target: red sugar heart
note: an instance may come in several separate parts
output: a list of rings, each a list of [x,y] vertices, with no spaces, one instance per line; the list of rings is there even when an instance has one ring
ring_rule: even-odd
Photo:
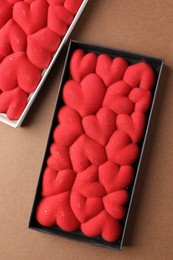
[[[95,216],[100,212],[103,210],[103,205],[102,198],[105,194],[105,190],[98,180],[98,167],[92,165],[89,167],[84,171],[77,174],[75,182],[73,186],[70,201],[72,210],[79,221],[82,223]]]
[[[53,133],[53,137],[55,142],[60,145],[64,145],[67,147],[71,146],[84,131],[83,130],[81,116],[73,109],[69,107],[65,106],[59,110],[58,115],[59,123],[60,123],[55,129]]]
[[[28,36],[27,43],[27,54],[29,59],[34,65],[40,69],[42,69],[47,68],[50,63],[52,59],[52,54],[57,50],[60,43],[61,39],[58,35],[48,28],[45,28],[41,30],[32,35]],[[46,38],[46,42],[45,40]]]
[[[88,136],[102,145],[106,145],[109,140],[109,139],[115,130],[116,128],[116,115],[110,110],[106,108],[102,108],[97,112],[96,116],[94,115],[90,115],[83,118],[82,122],[85,132]]]
[[[124,75],[123,80],[129,84],[132,88],[139,87],[146,90],[150,90],[154,87],[155,81],[155,74],[151,66],[145,62],[141,62],[136,64],[135,64],[128,67]]]
[[[1,59],[13,52],[11,51],[18,52],[25,51],[26,49],[26,35],[22,29],[16,24],[14,20],[10,19],[6,24],[0,31],[0,59]]]
[[[89,198],[84,197],[83,195],[77,192],[73,191],[72,191],[70,199],[70,204],[73,211],[76,217],[80,223],[83,223],[92,218],[98,214],[104,209],[102,199],[93,197]]]
[[[135,111],[141,112],[145,112],[144,113],[148,111],[150,107],[152,99],[152,93],[150,91],[139,88],[133,88],[130,93],[129,95],[129,99],[135,104]]]
[[[131,116],[123,114],[118,115],[117,118],[117,128],[122,131],[128,134],[134,143],[138,143],[142,138],[144,133],[146,122],[146,117],[144,113],[140,112],[135,112],[131,114]]]
[[[125,133],[119,130],[116,130],[110,139],[106,147],[107,156],[109,160],[113,161],[118,164],[121,165],[130,165],[134,163],[137,159],[140,151],[138,146],[135,144],[131,143],[131,140],[129,136]]]
[[[129,199],[129,195],[127,191],[125,190],[120,190],[112,193],[110,193],[103,197],[103,200],[104,206],[106,210],[113,218],[117,219],[121,220],[120,219],[124,218],[126,214],[126,210],[124,206],[128,201]]]
[[[0,28],[1,28],[6,24],[8,20],[12,18],[12,10],[13,6],[10,3],[6,2],[8,1],[0,0]]]
[[[37,221],[42,225],[48,227],[53,226],[57,224],[60,228],[68,232],[71,232],[79,228],[79,222],[76,218],[70,206],[70,192],[64,192],[64,193],[53,196],[43,198],[40,202],[37,208],[36,217]]]
[[[41,76],[41,71],[32,64],[28,59],[25,53],[23,52],[17,52],[8,56],[1,62],[0,67],[0,77],[1,81],[0,82],[0,89],[4,91],[12,90],[18,86],[24,90],[25,92],[30,93],[34,91],[38,84],[40,80]]]
[[[54,195],[62,193],[68,191],[70,191],[73,185],[75,178],[76,174],[70,169],[63,170],[59,171],[55,171],[47,167],[44,172],[43,174],[42,185],[42,196],[45,197]]]
[[[86,222],[81,224],[81,229],[83,233],[87,236],[91,237],[95,237],[101,235],[103,239],[104,239],[109,242],[113,242],[119,239],[121,235],[122,231],[121,225],[120,222],[111,216],[104,210],[96,216],[92,218]]]
[[[75,15],[77,12],[79,8],[83,1],[84,0],[65,0],[64,7],[68,10],[73,14]]]
[[[93,165],[90,165],[88,168],[81,172],[77,174],[75,182],[73,186],[73,190],[80,192],[81,194],[87,198],[92,197],[98,197],[102,198],[106,193],[104,188],[102,184],[98,181],[98,167]]]
[[[95,71],[96,64],[97,60],[97,55],[93,53],[90,53],[86,54],[82,49],[78,49],[74,51],[70,60],[70,73],[73,79],[79,82],[86,76],[91,73],[94,73]]]
[[[81,83],[79,83],[73,80],[70,80],[66,82],[63,88],[63,97],[65,104],[71,107],[79,112],[81,116],[85,116],[96,112],[101,108],[103,99],[105,94],[105,87],[102,81],[97,75],[93,74],[90,74],[84,78]]]
[[[1,94],[0,95],[0,113],[6,113],[9,119],[12,120],[18,120],[21,115],[23,111],[27,104],[27,100],[28,96],[27,95],[23,90],[18,87],[10,91],[6,91]]]
[[[48,11],[48,22],[47,26],[53,31],[60,36],[63,37],[66,33],[70,24],[72,23],[73,19],[73,14],[68,11],[64,6],[54,5],[56,6],[50,5]]]
[[[13,8],[13,18],[19,25],[24,31],[27,35],[30,35],[47,26],[47,20],[48,4],[46,0],[37,0],[30,4],[27,3],[23,1],[21,1],[15,4]]]
[[[104,82],[107,87],[112,84],[122,79],[126,70],[128,66],[128,64],[125,59],[121,58],[122,57],[117,57],[113,59],[106,54],[102,54],[98,56],[96,68],[96,73],[102,78]]]
[[[74,171],[79,172],[84,170],[92,164],[96,165],[97,166],[105,162],[107,158],[106,155],[105,148],[85,135],[81,135],[72,145],[69,150],[70,152],[70,156],[72,164]]]
[[[124,189],[129,186],[132,182],[134,177],[134,171],[133,167],[129,165],[125,165],[120,167],[115,163],[110,161],[108,161],[103,164],[99,166],[99,179],[100,183],[104,186],[105,189],[108,194],[115,191],[119,190]]]
[[[50,150],[51,154],[48,159],[47,161],[47,165],[52,169],[56,171],[62,171],[60,170],[70,169],[71,167],[71,163],[70,159],[69,152],[68,148],[60,145],[58,145],[54,143],[54,144],[51,145]]]
[[[128,96],[131,90],[130,86],[126,83],[123,81],[118,81],[110,86],[107,91],[103,102],[103,106],[108,108],[110,109],[117,114],[130,114],[133,112],[134,108],[133,102],[129,100]]]

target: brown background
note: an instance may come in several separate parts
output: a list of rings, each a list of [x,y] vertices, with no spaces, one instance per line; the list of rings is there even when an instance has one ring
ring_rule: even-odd
[[[62,62],[65,56],[65,49],[59,58],[44,87],[29,113],[22,128],[14,129],[2,123],[0,125],[0,248],[0,260],[22,259],[45,260],[88,259],[93,260],[97,258],[102,259],[128,259],[138,260],[142,259],[173,260],[173,254],[173,127],[173,111],[172,107],[173,101],[173,0],[123,0],[119,1],[113,0],[91,0],[72,34],[71,38],[84,41],[123,49],[164,58],[165,62],[165,67],[152,120],[151,129],[149,134],[148,143],[144,158],[127,231],[126,244],[123,251],[119,252],[48,235],[27,229],[28,223],[38,177],[51,121],[62,69]]]

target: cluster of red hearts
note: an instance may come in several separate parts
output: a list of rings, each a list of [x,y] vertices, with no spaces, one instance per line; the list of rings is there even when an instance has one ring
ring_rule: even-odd
[[[97,55],[93,53],[85,53],[82,49],[77,49],[72,55],[70,62],[70,73],[71,79],[67,81],[63,87],[63,100],[65,104],[59,111],[57,118],[59,122],[55,128],[53,134],[54,143],[50,145],[50,154],[47,160],[47,166],[43,173],[42,186],[42,198],[37,208],[36,217],[38,221],[41,225],[49,227],[57,225],[62,229],[69,232],[79,229],[87,236],[92,237],[101,236],[105,241],[113,242],[120,238],[122,232],[121,221],[126,215],[126,205],[129,199],[129,196],[127,187],[133,182],[134,174],[134,169],[133,165],[139,157],[140,152],[139,143],[142,139],[145,130],[146,122],[146,113],[150,107],[152,99],[152,90],[155,84],[155,74],[150,65],[145,62],[140,62],[133,65],[128,65],[127,61],[120,57],[112,58],[105,54]]]
[[[52,59],[53,54],[57,51],[59,45],[81,4],[83,0],[4,0],[0,0],[0,80],[0,113],[6,113],[8,118],[11,120],[18,120],[27,104],[29,94],[34,92],[41,78],[43,70],[48,67]]]

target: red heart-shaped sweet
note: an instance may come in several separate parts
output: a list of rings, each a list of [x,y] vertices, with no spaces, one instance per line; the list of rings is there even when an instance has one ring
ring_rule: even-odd
[[[13,52],[18,52],[25,51],[26,49],[26,42],[27,40],[26,35],[22,29],[17,25],[15,21],[11,19],[6,24],[0,31],[0,59],[2,59],[8,55]]]
[[[96,166],[92,165],[89,167],[84,171],[77,174],[75,182],[73,186],[70,201],[72,210],[79,221],[82,223],[95,216],[100,212],[103,210],[103,205],[102,198],[105,194],[105,190],[103,186],[99,183],[98,178],[98,169]]]
[[[124,189],[129,186],[132,182],[134,177],[134,170],[132,166],[128,165],[120,166],[120,167],[115,163],[111,161],[108,161],[103,164],[99,166],[99,180],[100,182],[104,187],[107,193],[108,194],[118,190]]]
[[[64,5],[64,7],[68,10],[73,14],[75,15],[77,12],[79,8],[83,1],[84,0],[65,0]]]
[[[120,80],[120,81],[117,82],[111,85],[108,89],[105,96],[103,103],[103,107],[106,107],[110,109],[117,114],[130,114],[133,112],[134,108],[134,106],[131,100],[129,100],[128,96],[131,90],[130,86],[126,83],[125,82]]]
[[[116,117],[115,113],[110,110],[106,108],[101,108],[97,113],[96,115],[90,115],[83,118],[82,122],[85,132],[88,136],[102,145],[106,145],[109,140],[109,139],[113,133],[116,129]]]
[[[60,43],[61,39],[57,34],[48,28],[47,27],[27,37],[27,55],[29,59],[34,65],[40,69],[42,69],[47,68],[50,63],[52,59],[52,54],[57,50]],[[45,40],[46,38],[46,42]]]
[[[70,204],[73,211],[73,212],[80,223],[83,223],[92,218],[101,212],[104,208],[102,200],[102,198],[97,198],[93,197],[89,198],[84,197],[83,195],[77,192],[73,191],[72,191],[70,199]]]
[[[150,90],[154,87],[155,81],[155,75],[154,71],[150,65],[145,62],[142,62],[135,64],[128,67],[124,75],[123,80],[129,84],[132,88],[139,87],[146,90]]]
[[[0,0],[0,28],[1,28],[6,24],[8,20],[12,18],[12,13],[13,7],[10,3],[6,2],[8,1]]]
[[[71,209],[70,204],[70,192],[65,192],[60,194],[48,197],[42,198],[37,208],[36,214],[36,218],[39,223],[44,226],[49,227],[56,225],[57,225],[62,229],[68,232],[71,232],[79,228],[80,223],[79,222]]]
[[[26,92],[29,93],[33,92],[37,86],[40,80],[41,76],[41,71],[32,64],[28,59],[25,53],[23,52],[17,52],[8,56],[1,62],[0,67],[0,89],[4,91],[8,91],[13,89],[17,87],[18,86]]]
[[[79,83],[73,80],[70,80],[65,83],[63,90],[63,99],[66,105],[67,105],[78,111],[79,113],[82,117],[87,115],[92,114],[98,111],[102,105],[102,103],[105,93],[105,87],[101,79],[95,74],[90,74],[84,78],[81,83]]]
[[[139,88],[133,88],[129,94],[129,99],[135,104],[135,108],[134,110],[139,112],[143,112],[144,113],[148,111],[150,107],[152,99],[152,95],[151,91],[146,90]]]
[[[68,148],[64,146],[58,145],[54,143],[53,143],[50,148],[50,151],[51,155],[49,157],[47,161],[47,165],[52,169],[56,171],[59,171],[67,169],[71,169],[71,163],[70,159],[69,152]]]
[[[49,28],[57,34],[62,37],[66,34],[67,31],[69,26],[72,22],[73,18],[73,14],[68,11],[64,6],[56,5],[50,5],[48,9],[48,25],[47,23],[48,28]]]
[[[82,49],[78,49],[74,51],[70,60],[70,73],[73,79],[79,82],[86,76],[91,73],[94,73],[95,71],[97,59],[97,55],[93,53],[90,53],[86,54]]]
[[[101,145],[91,139],[84,134],[85,135],[81,135],[72,145],[69,150],[71,161],[73,168],[75,172],[79,172],[84,170],[92,164],[98,166],[106,161],[107,157],[106,156],[105,148]]]
[[[126,70],[128,66],[128,64],[126,60],[120,57],[117,57],[113,59],[106,54],[102,54],[98,56],[96,68],[96,73],[102,78],[104,82],[107,87],[116,82],[122,79]]]
[[[66,106],[65,106],[61,108],[58,113],[58,120],[60,124],[56,127],[53,133],[53,137],[55,142],[59,145],[64,145],[67,147],[71,146],[83,132],[82,121],[81,117],[78,112],[71,108]]]
[[[43,174],[42,183],[42,196],[44,197],[51,196],[62,193],[68,191],[70,191],[73,185],[75,178],[76,174],[71,169],[67,169],[59,171],[57,171],[53,170],[48,167],[47,167],[44,172]]]
[[[126,210],[124,206],[128,201],[129,199],[129,195],[127,191],[125,190],[120,190],[110,193],[103,197],[103,203],[106,211],[114,218],[119,220],[125,217],[126,213]]]
[[[37,0],[30,4],[27,3],[23,1],[18,2],[14,5],[13,10],[13,18],[16,22],[24,31],[27,35],[30,35],[34,33],[47,26],[47,20],[48,4],[46,0]]]
[[[6,91],[0,94],[0,113],[6,113],[8,118],[11,120],[18,120],[21,115],[23,111],[27,104],[27,100],[28,96],[23,90],[18,87],[14,89],[9,91]]]
[[[131,143],[131,140],[129,136],[125,133],[119,130],[118,130],[114,132],[114,133],[111,137],[106,147],[107,156],[109,160],[113,161],[118,164],[121,165],[130,165],[134,163],[137,159],[140,151],[138,145]]]
[[[136,143],[138,143],[142,138],[144,133],[146,122],[146,117],[144,113],[140,112],[135,112],[131,114],[131,116],[123,114],[118,115],[116,123],[117,123],[117,128],[122,131],[128,134],[133,142]]]
[[[101,235],[103,239],[109,242],[113,242],[119,239],[121,235],[122,231],[121,225],[119,221],[111,216],[104,210],[96,216],[92,218],[86,222],[81,224],[81,229],[83,233],[87,236],[92,237],[100,236]]]

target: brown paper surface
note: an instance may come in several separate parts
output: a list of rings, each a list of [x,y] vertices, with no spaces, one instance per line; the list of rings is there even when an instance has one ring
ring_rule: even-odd
[[[121,252],[82,243],[48,235],[31,230],[27,228],[38,178],[54,108],[66,50],[65,48],[58,59],[42,90],[31,109],[22,128],[14,129],[0,122],[0,253],[0,260],[25,260],[29,259],[38,260],[68,260],[72,259],[93,260],[97,259],[104,260],[116,259],[121,260],[127,259],[140,260],[173,260],[173,254],[173,167],[173,140],[172,136],[173,130],[173,43],[173,0],[148,0],[144,1],[134,0],[129,1],[103,0],[91,0],[84,11],[71,36],[72,39],[84,41],[95,44],[104,45],[154,56],[164,58],[165,66],[160,84],[158,95],[150,129],[135,196],[127,230],[126,245]]]

